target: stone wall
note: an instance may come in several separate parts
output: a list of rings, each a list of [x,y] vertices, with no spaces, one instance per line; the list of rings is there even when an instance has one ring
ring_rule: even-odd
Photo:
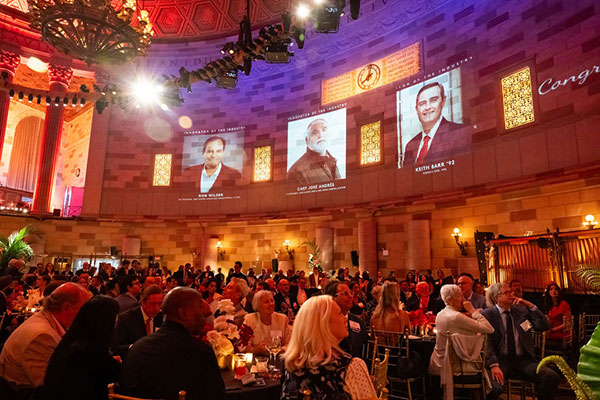
[[[529,231],[535,234],[560,227],[561,231],[581,229],[584,215],[591,213],[598,216],[600,195],[600,179],[575,179],[566,183],[548,184],[532,190],[508,190],[446,203],[426,203],[384,208],[375,211],[345,210],[310,215],[306,214],[287,219],[250,219],[242,221],[216,222],[203,222],[193,219],[142,219],[129,221],[48,219],[41,221],[31,217],[0,217],[0,235],[6,235],[26,224],[34,224],[41,234],[43,252],[51,256],[69,256],[88,257],[92,254],[103,255],[109,253],[111,245],[121,250],[124,237],[141,238],[141,254],[161,256],[161,261],[173,270],[184,262],[194,262],[199,266],[216,259],[215,240],[222,241],[225,251],[224,260],[218,262],[218,266],[230,268],[236,260],[242,261],[245,267],[254,266],[258,268],[270,266],[276,250],[281,251],[278,257],[281,265],[288,266],[290,261],[282,245],[287,238],[295,251],[293,263],[297,269],[307,269],[308,249],[302,242],[315,239],[317,228],[330,226],[334,231],[334,267],[351,267],[351,250],[358,250],[358,222],[373,218],[377,224],[377,241],[378,267],[386,273],[393,270],[402,276],[408,270],[408,223],[414,219],[426,219],[430,221],[430,237],[431,257],[422,259],[422,265],[448,272],[450,267],[458,265],[461,270],[477,274],[473,235],[475,230],[507,235],[522,235]],[[468,256],[463,258],[451,235],[453,227],[459,227],[468,243]],[[388,256],[383,255],[382,248],[390,251]],[[196,252],[196,260],[191,253]]]

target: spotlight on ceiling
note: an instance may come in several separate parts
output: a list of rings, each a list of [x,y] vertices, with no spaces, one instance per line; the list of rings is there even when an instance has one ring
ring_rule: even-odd
[[[303,3],[299,4],[296,10],[296,14],[297,18],[301,19],[305,19],[310,16],[310,8],[305,4],[301,4]]]
[[[322,4],[316,8],[314,13],[315,17],[314,22],[314,28],[317,33],[334,33],[338,31],[339,27],[340,18],[343,14],[343,7],[344,3],[335,1]]]
[[[24,93],[23,92],[19,92],[18,96],[19,100],[19,101],[23,101],[24,95]]]
[[[137,104],[149,105],[150,104],[159,102],[159,97],[163,90],[162,86],[154,81],[146,78],[138,77],[133,84],[131,88],[131,92]]]
[[[37,96],[37,104],[41,104],[41,96],[39,93]]]
[[[284,42],[277,42],[268,44],[265,48],[265,59],[267,63],[290,63],[290,57],[294,55],[294,53],[288,50],[288,43]]]
[[[218,76],[216,84],[218,88],[234,90],[237,84],[238,74],[237,70],[227,70],[225,71],[221,71]]]
[[[28,103],[32,103],[33,102],[33,98],[34,98],[33,94],[30,93],[28,96]]]

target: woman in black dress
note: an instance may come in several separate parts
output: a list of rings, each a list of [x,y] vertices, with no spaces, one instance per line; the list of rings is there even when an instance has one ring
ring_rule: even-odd
[[[108,347],[119,309],[118,303],[110,297],[100,295],[94,297],[84,304],[75,318],[71,326],[64,336],[51,357],[47,370],[44,383],[47,391],[47,399],[52,400],[102,400],[107,398],[107,385],[117,380],[119,374],[120,362],[112,356]]]

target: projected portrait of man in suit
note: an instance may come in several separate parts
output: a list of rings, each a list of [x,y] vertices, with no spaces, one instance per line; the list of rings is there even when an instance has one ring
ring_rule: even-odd
[[[412,165],[419,166],[450,155],[459,149],[464,149],[468,144],[469,140],[464,129],[465,125],[449,121],[442,115],[447,99],[443,85],[438,82],[433,82],[422,87],[417,94],[415,108],[421,127],[421,132],[414,137],[407,143],[404,153],[404,165]]]

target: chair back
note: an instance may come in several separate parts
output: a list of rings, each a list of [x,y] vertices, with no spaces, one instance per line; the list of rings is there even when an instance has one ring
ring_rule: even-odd
[[[584,342],[590,338],[599,322],[600,322],[600,314],[591,314],[581,313],[579,323],[580,339],[580,344],[585,344]]]
[[[390,349],[385,349],[385,356],[381,362],[379,358],[375,358],[373,362],[373,372],[372,376],[376,393],[379,395],[386,386],[388,381],[387,380],[388,366]]]
[[[451,334],[447,331],[447,342],[450,358],[450,362],[453,374],[454,375],[471,375],[482,374],[485,370],[485,352],[487,339],[487,335],[483,335],[483,341],[480,353],[480,357],[474,361],[465,361],[458,356],[451,338]]]
[[[546,332],[532,331],[532,337],[534,349],[536,360],[542,360],[545,356],[546,336]]]
[[[114,383],[110,383],[108,386],[108,400],[162,400],[160,399],[152,399],[142,398],[130,396],[122,395],[115,393],[115,389],[117,385]],[[186,396],[186,392],[183,390],[178,392],[178,400],[185,400]]]
[[[573,342],[573,332],[574,318],[572,314],[570,317],[564,317],[563,322],[564,320],[563,333],[564,331],[563,340],[563,348],[565,349],[572,346]]]
[[[384,346],[387,348],[396,348],[400,350],[396,355],[403,357],[408,358],[410,353],[409,346],[409,342],[408,335],[404,333],[398,332],[384,331],[372,330],[372,336],[376,343],[376,352],[378,347]],[[382,353],[385,351],[381,350],[380,353]],[[394,354],[393,350],[391,353]]]

